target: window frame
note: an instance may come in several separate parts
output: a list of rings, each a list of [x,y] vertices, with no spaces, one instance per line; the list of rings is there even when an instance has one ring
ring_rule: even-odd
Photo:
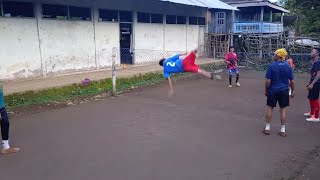
[[[45,3],[41,3],[41,19],[45,20],[49,20],[66,21],[71,21],[88,22],[92,22],[93,20],[93,14],[92,7],[83,6],[79,6],[67,4],[57,4]],[[66,19],[50,18],[44,18],[43,5],[54,6],[59,6],[66,7],[67,9],[67,14]],[[90,16],[90,20],[76,19],[71,19],[70,12],[70,7],[81,8],[89,9],[90,13],[89,12]]]
[[[101,22],[115,23],[119,23],[120,19],[120,14],[119,10],[107,9],[98,9],[99,15],[98,21]],[[108,11],[112,12],[110,11],[117,12],[117,19],[113,21],[111,20],[103,20],[100,15],[101,11]]]
[[[36,13],[35,4],[34,2],[18,1],[9,1],[7,2],[22,3],[27,3],[32,5],[32,14],[34,15],[30,16],[5,16],[5,12],[4,11],[5,9],[3,3],[5,2],[2,0],[0,0],[0,18],[12,18],[27,19],[35,19],[36,17]]]
[[[225,23],[226,19],[226,13],[224,12],[217,12],[217,25],[223,26],[226,25],[226,21]],[[221,16],[222,15],[224,16]],[[221,23],[222,22],[224,23]]]

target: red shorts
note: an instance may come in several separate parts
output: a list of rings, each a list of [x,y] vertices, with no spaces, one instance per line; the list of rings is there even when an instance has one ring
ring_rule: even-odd
[[[195,64],[195,60],[196,56],[193,51],[189,53],[182,61],[182,65],[184,72],[198,73],[198,65]]]

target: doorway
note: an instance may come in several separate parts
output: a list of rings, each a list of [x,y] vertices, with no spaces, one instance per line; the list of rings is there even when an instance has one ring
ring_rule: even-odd
[[[119,22],[120,30],[120,60],[121,64],[133,64],[133,51],[132,42],[133,42],[132,35],[132,12],[126,11],[120,11],[120,24]]]

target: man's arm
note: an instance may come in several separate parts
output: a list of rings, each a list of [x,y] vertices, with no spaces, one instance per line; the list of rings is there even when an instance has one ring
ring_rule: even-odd
[[[295,88],[295,84],[294,80],[290,80],[290,84],[289,84],[291,88],[291,97],[294,97]]]
[[[271,82],[270,78],[269,80],[268,78],[265,83],[265,94],[267,97],[267,91],[270,86]]]
[[[295,84],[294,80],[293,71],[290,67],[289,65],[289,74],[290,72],[289,77],[289,85],[291,88],[291,96],[293,99],[294,95],[295,89]]]
[[[312,83],[314,85],[320,78],[320,71],[318,71],[316,76]]]
[[[267,91],[270,86],[271,82],[271,72],[270,67],[268,67],[265,78],[266,78],[265,87],[265,94],[267,97]]]
[[[228,52],[225,56],[224,61],[226,64],[230,64],[230,61],[228,59]]]
[[[171,96],[173,95],[173,89],[172,82],[170,77],[167,78],[168,82],[168,95]]]
[[[308,87],[309,90],[313,88],[314,84],[320,79],[320,71],[318,71],[316,77],[315,78]]]

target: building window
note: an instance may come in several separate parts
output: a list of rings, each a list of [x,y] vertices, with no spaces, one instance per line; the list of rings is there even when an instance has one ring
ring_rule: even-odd
[[[52,19],[67,20],[68,18],[68,7],[64,5],[55,5],[43,4],[42,7],[42,17],[45,19]]]
[[[189,25],[198,25],[198,18],[196,17],[189,17]]]
[[[30,2],[24,2],[6,1],[2,1],[2,3],[0,7],[2,7],[2,11],[3,9],[2,15],[6,17],[35,17],[34,14],[34,4]]]
[[[206,25],[205,18],[203,17],[198,17],[198,25]]]
[[[220,25],[225,25],[225,19],[226,13],[224,12],[218,12],[217,15],[217,24]]]
[[[115,10],[109,10],[99,9],[99,21],[105,21],[118,22],[119,20],[119,11]]]
[[[186,24],[187,20],[186,22],[186,16],[177,16],[177,24]]]
[[[206,25],[206,19],[203,17],[189,17],[189,25]]]
[[[84,7],[80,7],[70,6],[69,8],[69,12],[70,20],[91,20],[91,9],[89,8]]]
[[[120,13],[120,22],[132,22],[132,18],[133,20],[132,16],[132,12],[128,11],[120,11],[119,15]]]
[[[137,15],[137,21],[141,23],[150,23],[151,18],[151,14],[149,13],[138,12]]]
[[[163,14],[151,14],[151,23],[156,23],[163,24]]]
[[[166,23],[169,24],[177,24],[177,16],[173,15],[167,15],[166,18]]]
[[[42,4],[42,17],[45,19],[49,19],[68,20],[91,20],[91,9],[89,8],[83,7],[79,7],[63,5],[56,5],[46,4]]]

